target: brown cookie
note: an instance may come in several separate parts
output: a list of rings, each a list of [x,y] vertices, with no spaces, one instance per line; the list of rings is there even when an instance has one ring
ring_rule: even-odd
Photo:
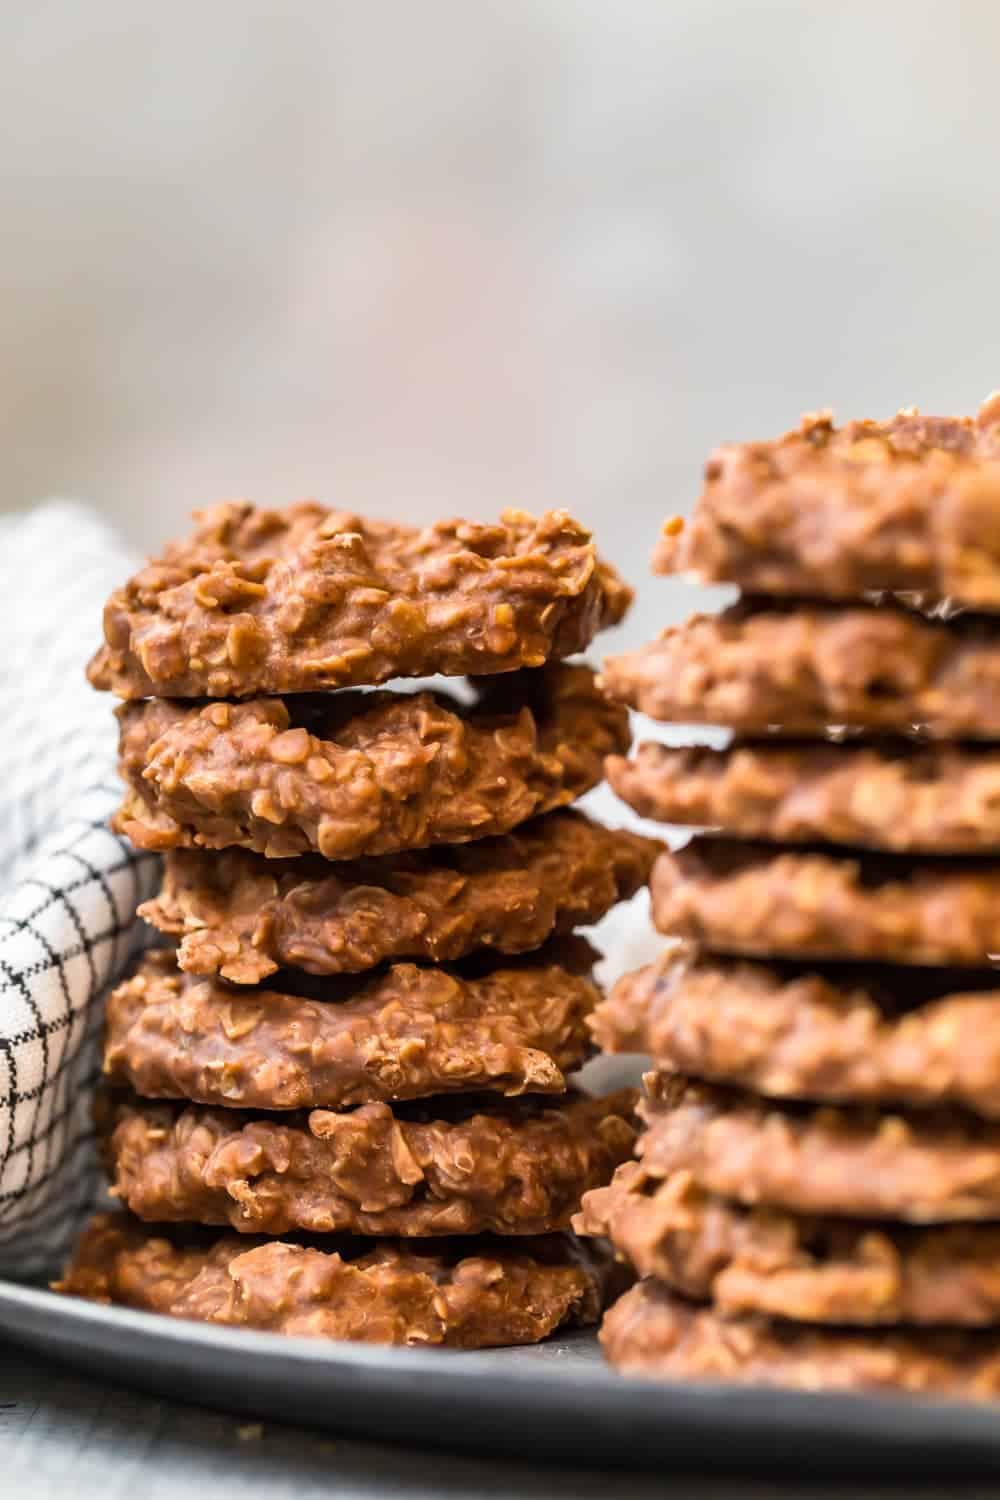
[[[706,464],[704,489],[688,527],[669,522],[653,559],[657,572],[692,570],[704,580],[732,582],[751,592],[848,599],[872,590],[918,591],[987,610],[1000,610],[1000,404],[994,395],[975,420],[925,417],[910,409],[885,422],[855,421],[838,430],[827,412],[805,416],[799,428],[776,441],[724,445],[714,452]]]
[[[1000,1225],[939,1225],[926,1228],[801,1216],[766,1207],[748,1207],[703,1191],[689,1172],[678,1172],[665,1179],[653,1178],[638,1161],[620,1166],[612,1184],[589,1191],[573,1224],[578,1233],[606,1237],[641,1276],[654,1276],[686,1296],[710,1302],[727,1316],[758,1312],[797,1321],[830,1324],[984,1327],[1000,1323]]]
[[[595,1041],[603,1051],[649,1053],[658,1066],[780,1098],[882,1103],[926,1107],[941,1103],[963,1106],[987,1118],[1000,1119],[1000,974],[982,971],[874,969],[848,964],[811,972],[793,966],[700,956],[684,943],[671,944],[656,962],[620,979],[590,1017]]]
[[[640,745],[633,759],[611,756],[605,770],[615,793],[644,817],[671,823],[722,829],[736,837],[783,843],[824,842],[902,852],[973,854],[1000,853],[1000,753],[992,749],[888,741],[876,745],[742,742],[721,750],[705,746],[671,747],[651,742]]]
[[[695,940],[721,952],[820,958],[891,961],[907,965],[987,965],[1000,950],[1000,861],[931,859],[916,865],[902,856],[817,849],[792,850],[701,836],[677,852],[668,851],[658,857],[650,880],[653,921],[661,932]]]
[[[195,706],[155,699],[120,707],[120,768],[128,793],[113,825],[143,849],[241,846],[275,858],[315,851],[334,861],[501,835],[539,813],[568,804],[602,780],[604,755],[628,748],[628,714],[598,694],[592,671],[582,666],[559,666],[541,671],[479,682],[477,703],[469,709],[442,694],[389,692],[328,694],[317,698],[267,699]]]
[[[424,529],[377,522],[307,502],[276,512],[241,503],[222,504],[201,514],[193,535],[172,545],[111,596],[104,613],[105,642],[88,667],[92,685],[131,700],[146,697],[243,697],[375,684],[403,676],[489,674],[536,666],[586,648],[596,631],[623,619],[632,594],[612,569],[598,559],[590,534],[562,510],[538,518],[508,510],[496,526],[449,520]]]
[[[932,739],[1000,738],[1000,622],[982,617],[959,618],[947,622],[899,607],[783,607],[748,601],[714,616],[696,616],[634,652],[605,661],[601,683],[612,696],[661,721],[718,724],[752,736],[777,727],[790,734],[814,735],[836,726],[907,734],[917,725]]]
[[[639,1107],[650,1128],[640,1137],[638,1149],[647,1172],[656,1178],[687,1170],[706,1191],[750,1205],[763,1204],[808,1214],[894,1219],[915,1224],[1000,1218],[1000,1126],[957,1113],[927,1111],[905,1116],[861,1108],[778,1106],[736,1091],[662,1075],[648,1075],[649,1099]]]
[[[247,851],[171,850],[167,855],[161,894],[139,908],[139,914],[158,929],[181,938],[177,961],[188,973],[215,974],[236,983],[257,983],[285,965],[320,974],[364,971],[389,958],[422,958],[443,963],[482,948],[513,954],[538,948],[550,937],[599,920],[616,902],[630,898],[647,879],[659,844],[640,835],[607,829],[576,812],[550,813],[509,835],[458,846],[334,865],[315,855],[274,862]]]
[[[355,1257],[282,1241],[249,1242],[237,1236],[164,1234],[117,1215],[98,1215],[88,1226],[56,1291],[92,1300],[227,1326],[391,1345],[435,1345],[469,1349],[537,1342],[564,1325],[595,1323],[601,1307],[603,1280],[601,1264],[569,1236],[554,1235],[516,1246],[489,1241],[425,1242],[400,1246],[380,1241]]]
[[[846,1331],[755,1317],[729,1318],[679,1297],[662,1284],[647,1279],[628,1291],[606,1315],[599,1337],[608,1360],[625,1374],[681,1381],[721,1381],[822,1391],[884,1390],[982,1400],[1000,1395],[1000,1332],[992,1330]]]
[[[339,1108],[455,1092],[556,1093],[565,1090],[563,1071],[578,1066],[589,1054],[586,1018],[599,996],[589,978],[542,956],[468,978],[437,968],[400,964],[361,978],[322,981],[319,1000],[265,989],[233,988],[218,980],[193,978],[177,971],[173,953],[147,953],[135,976],[118,987],[108,1000],[104,1062],[106,1076],[148,1098],[182,1098],[213,1105],[260,1109]],[[575,945],[564,954],[575,962]]]
[[[321,1110],[286,1119],[248,1116],[236,1111],[129,1100],[113,1106],[106,1151],[113,1192],[132,1213],[143,1220],[228,1225],[244,1234],[349,1233],[370,1236],[421,1236],[478,1234],[533,1235],[566,1229],[584,1191],[607,1182],[634,1147],[635,1091],[627,1090],[602,1100],[574,1094],[564,1101],[456,1099],[414,1107],[371,1104],[343,1113]]]

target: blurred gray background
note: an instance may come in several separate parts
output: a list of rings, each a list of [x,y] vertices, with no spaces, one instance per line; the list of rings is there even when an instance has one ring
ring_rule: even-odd
[[[146,549],[177,529],[192,507],[237,494],[275,503],[306,495],[399,518],[491,517],[504,505],[566,504],[596,529],[606,551],[639,583],[659,520],[696,496],[702,459],[717,439],[772,435],[821,404],[847,415],[885,415],[901,404],[966,411],[1000,380],[997,320],[1000,7],[990,1],[744,4],[714,0],[308,0],[175,0],[155,7],[130,0],[10,0],[0,10],[0,453],[2,505],[17,508],[56,492],[91,499]],[[687,604],[679,586],[648,582],[629,634],[640,638]]]

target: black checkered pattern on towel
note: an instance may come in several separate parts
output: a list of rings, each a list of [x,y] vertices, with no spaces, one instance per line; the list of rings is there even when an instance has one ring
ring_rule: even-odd
[[[130,573],[133,561],[90,511],[68,502],[52,502],[27,514],[0,519],[0,634],[5,655],[0,667],[0,1144],[0,1275],[32,1278],[57,1269],[99,1189],[91,1116],[102,999],[145,939],[134,910],[155,885],[156,860],[138,854],[108,830],[107,820],[119,797],[114,775],[115,737],[111,699],[90,689],[82,676],[86,659],[99,640],[101,609],[106,595]]]

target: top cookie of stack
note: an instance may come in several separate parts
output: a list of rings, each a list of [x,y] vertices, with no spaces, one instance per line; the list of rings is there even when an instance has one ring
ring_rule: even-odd
[[[194,535],[170,546],[109,599],[104,616],[105,641],[87,670],[91,684],[127,699],[150,697],[234,697],[380,684],[394,677],[491,674],[544,665],[586,648],[598,630],[622,621],[632,592],[597,555],[590,534],[562,510],[537,518],[511,509],[496,526],[453,520],[423,529],[368,520],[307,501],[280,511],[227,502],[203,513]]]
[[[599,1306],[600,1268],[565,1234],[584,1189],[607,1181],[634,1141],[631,1091],[598,1101],[568,1093],[566,1075],[588,1056],[594,951],[572,929],[595,921],[645,883],[657,845],[598,825],[566,806],[601,780],[604,755],[628,748],[628,712],[600,695],[589,668],[561,661],[623,615],[631,595],[580,527],[561,511],[536,520],[512,511],[495,527],[453,521],[424,530],[369,522],[308,503],[277,512],[222,505],[111,598],[90,681],[118,693],[125,800],[115,826],[142,847],[166,851],[163,889],[141,914],[179,947],[147,956],[109,1001],[103,1066],[119,1092],[104,1105],[101,1122],[114,1190],[134,1217],[99,1218],[84,1237],[62,1289],[171,1313],[299,1333],[466,1346],[536,1340],[567,1321],[593,1321]],[[381,688],[389,678],[473,674],[461,694]],[[144,1230],[140,1222],[228,1227],[247,1240]],[[267,1235],[354,1235],[349,1242],[269,1239]]]
[[[653,921],[676,942],[657,965],[621,980],[595,1017],[595,1037],[610,1050],[649,1050],[662,1075],[650,1077],[639,1159],[585,1201],[584,1227],[606,1233],[648,1278],[610,1314],[603,1339],[614,1362],[636,1371],[835,1387],[882,1385],[980,1395],[1000,1393],[1000,983],[992,966],[1000,950],[1000,538],[1000,398],[991,397],[974,420],[924,418],[914,411],[838,429],[822,414],[776,442],[724,447],[713,455],[691,527],[667,523],[655,565],[739,586],[743,598],[719,616],[698,616],[638,651],[607,663],[603,681],[613,695],[663,721],[726,725],[734,734],[727,748],[642,746],[633,761],[612,757],[607,776],[621,796],[644,815],[715,830],[658,859],[652,878]]]

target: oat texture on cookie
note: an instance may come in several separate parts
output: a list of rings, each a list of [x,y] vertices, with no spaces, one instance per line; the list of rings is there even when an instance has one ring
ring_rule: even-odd
[[[174,1316],[297,1335],[464,1348],[537,1342],[562,1327],[598,1321],[610,1256],[570,1227],[586,1190],[604,1186],[631,1155],[638,1129],[634,1089],[592,1098],[571,1077],[594,1050],[588,1020],[601,998],[592,971],[599,954],[580,933],[646,885],[660,842],[599,824],[571,804],[601,781],[605,756],[629,748],[629,711],[598,689],[592,668],[571,658],[626,613],[631,593],[569,514],[506,512],[495,525],[450,520],[423,530],[303,503],[279,512],[236,503],[215,507],[110,597],[90,682],[117,695],[123,801],[114,826],[140,847],[164,853],[162,888],[138,913],[158,939],[107,1002],[97,1128],[117,1212],[93,1219],[57,1287],[62,1292]]]
[[[613,698],[687,732],[608,759],[609,782],[636,812],[677,828],[651,875],[652,917],[667,943],[657,961],[619,979],[589,1017],[594,1041],[607,1052],[645,1052],[650,1058],[635,1158],[585,1196],[576,1229],[610,1243],[641,1279],[607,1314],[600,1337],[610,1362],[630,1375],[794,1386],[804,1390],[891,1390],[988,1400],[1000,1392],[1000,719],[1000,397],[992,396],[973,419],[932,418],[907,409],[888,421],[836,424],[822,412],[776,441],[724,445],[710,457],[691,521],[667,520],[654,555],[654,569],[736,586],[737,602],[667,629],[652,643],[606,662],[600,683]]]

